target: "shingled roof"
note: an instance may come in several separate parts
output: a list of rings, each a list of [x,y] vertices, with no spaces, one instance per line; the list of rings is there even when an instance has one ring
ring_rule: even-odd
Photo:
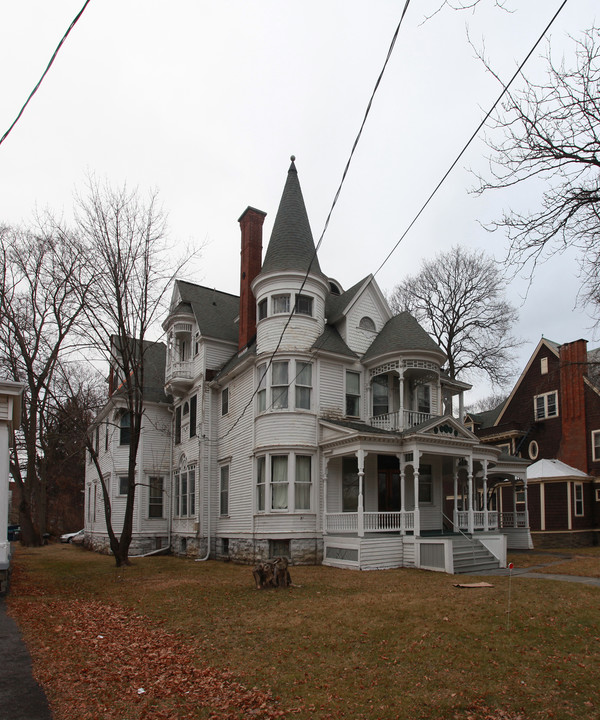
[[[405,311],[391,318],[382,329],[362,358],[363,362],[390,352],[419,351],[433,352],[445,357],[445,355],[441,349],[411,314]]]
[[[238,343],[238,326],[235,321],[239,314],[239,297],[226,293],[178,279],[177,284],[182,303],[190,306],[196,319],[200,332],[203,336]]]
[[[274,224],[270,240],[261,270],[261,274],[289,271],[300,271],[306,273],[310,268],[313,275],[323,275],[316,255],[314,242],[293,157]]]

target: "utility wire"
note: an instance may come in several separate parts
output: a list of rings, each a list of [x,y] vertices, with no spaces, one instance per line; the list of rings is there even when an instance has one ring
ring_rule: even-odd
[[[568,1],[564,0],[537,40],[506,85],[503,85],[502,91],[453,162],[423,204],[410,223],[374,274],[374,278],[388,261],[429,204],[467,149],[483,127],[518,75],[522,72],[523,68],[558,16]]]
[[[86,0],[83,6],[73,20],[57,46],[46,68],[25,102],[14,121],[0,139],[0,145],[2,144],[20,119],[30,101],[40,86],[58,54],[63,44],[73,28],[80,18],[91,0]]]

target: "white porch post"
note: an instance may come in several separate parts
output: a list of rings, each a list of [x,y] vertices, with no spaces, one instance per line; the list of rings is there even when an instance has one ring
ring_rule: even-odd
[[[405,429],[404,416],[404,368],[401,366],[399,369],[399,429],[403,430]]]
[[[415,459],[413,462],[414,494],[414,535],[415,537],[420,535],[420,524],[419,501],[419,460],[420,454],[416,451],[414,454]]]
[[[459,394],[459,420],[462,424],[464,421],[464,393],[462,390]]]
[[[516,528],[517,526],[517,494],[516,481],[517,477],[515,475],[515,479],[513,481],[513,527]]]
[[[484,530],[486,533],[489,529],[488,507],[487,498],[487,475],[488,461],[483,459],[483,500],[484,522]]]
[[[528,494],[527,477],[525,475],[523,478],[524,486],[524,490],[525,512],[525,527],[529,528],[529,523],[528,500]]]
[[[399,460],[400,476],[401,509],[400,507],[401,515],[401,535],[405,535],[406,531],[406,521],[405,514],[406,510],[405,499],[405,464],[404,460],[403,455],[398,455]]]
[[[455,533],[457,530],[459,525],[458,520],[458,458],[454,458],[453,493],[454,498],[453,507],[453,529]]]
[[[364,498],[363,494],[364,482],[364,462],[365,454],[363,450],[358,450],[356,454],[358,459],[358,478],[359,482],[358,503],[358,516],[357,520],[358,524],[358,537],[364,537]]]
[[[471,534],[474,532],[474,519],[473,496],[473,461],[472,456],[469,456],[468,461],[468,533]]]

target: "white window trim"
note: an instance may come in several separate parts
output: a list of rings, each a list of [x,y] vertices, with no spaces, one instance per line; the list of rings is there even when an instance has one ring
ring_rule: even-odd
[[[585,513],[584,502],[583,482],[574,482],[573,487],[573,511],[574,517],[584,517]],[[578,512],[578,506],[580,506],[580,510]]]
[[[256,456],[254,465],[255,483],[256,513],[262,515],[279,515],[284,514],[305,515],[314,513],[315,474],[315,455],[305,450],[287,451],[277,449]],[[287,508],[272,509],[272,458],[287,456]],[[309,457],[311,468],[309,499],[310,508],[295,508],[296,473],[296,457]],[[258,509],[258,458],[264,458],[264,510]]]
[[[229,517],[230,512],[230,481],[231,475],[229,462],[221,465],[219,471],[219,513],[220,517]],[[223,495],[224,491],[223,487],[224,473],[226,469],[226,484],[227,486],[225,491],[227,496],[227,506],[224,512],[223,509]]]
[[[600,461],[600,430],[592,430],[591,433],[592,461]],[[598,448],[596,448],[595,440],[597,436],[599,439]],[[598,452],[595,451],[598,449]]]
[[[558,393],[555,389],[552,391],[534,396],[533,402],[534,408],[534,417],[535,421],[557,418],[559,416]],[[555,401],[556,413],[552,415],[548,415],[548,398],[554,395]],[[543,398],[544,404],[544,413],[542,416],[538,416],[538,399]]]

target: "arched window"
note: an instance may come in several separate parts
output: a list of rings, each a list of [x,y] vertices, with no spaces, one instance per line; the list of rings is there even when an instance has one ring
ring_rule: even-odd
[[[376,331],[376,327],[374,322],[369,316],[365,316],[361,318],[359,323],[359,327],[364,330],[372,331]]]

